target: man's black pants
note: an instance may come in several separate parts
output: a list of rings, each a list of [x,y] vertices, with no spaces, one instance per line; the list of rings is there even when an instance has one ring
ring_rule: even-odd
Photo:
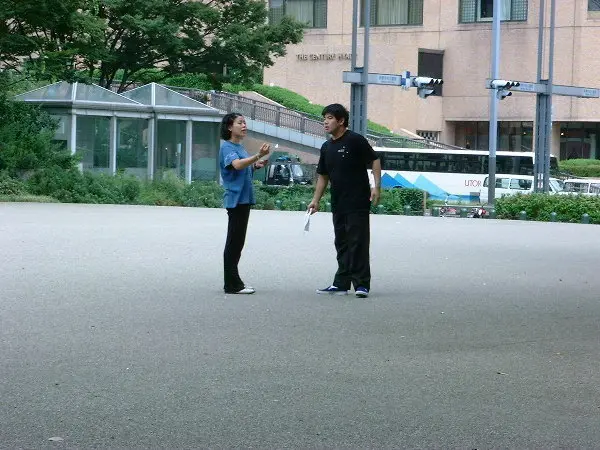
[[[246,234],[250,211],[250,204],[240,204],[233,208],[227,208],[228,218],[228,229],[224,253],[224,288],[225,292],[237,292],[245,287],[243,282],[240,277],[238,270],[238,265],[245,242]]]
[[[356,290],[359,286],[370,290],[370,283],[371,279],[369,255],[370,236],[369,211],[357,211],[343,214],[333,213],[333,221],[335,237],[335,246],[337,253],[338,269],[335,275],[333,284],[337,287],[343,289],[350,289],[352,284]]]

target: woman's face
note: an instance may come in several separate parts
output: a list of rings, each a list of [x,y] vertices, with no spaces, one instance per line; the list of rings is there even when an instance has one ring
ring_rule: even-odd
[[[245,137],[247,130],[246,122],[244,116],[237,116],[234,120],[232,124],[228,128],[231,132],[231,137],[238,139]]]

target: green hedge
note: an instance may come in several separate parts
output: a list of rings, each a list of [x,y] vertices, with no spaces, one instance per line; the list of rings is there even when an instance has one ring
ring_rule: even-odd
[[[54,201],[78,203],[133,204],[222,208],[223,188],[216,182],[195,182],[188,184],[176,177],[168,177],[159,181],[142,181],[132,176],[121,174],[113,176],[88,172],[82,173],[75,169],[67,170],[57,167],[40,169],[26,181],[12,178],[5,172],[0,172],[0,201]],[[529,220],[551,221],[551,213],[556,212],[556,221],[580,223],[584,214],[588,214],[590,223],[600,224],[600,197],[565,195],[532,194],[526,195],[506,196],[495,201],[496,216],[501,219],[520,219],[521,211],[525,211]],[[301,186],[283,187],[267,186],[255,181],[256,209],[303,210],[311,201],[314,191],[312,186]],[[379,208],[373,208],[373,212],[391,214],[404,214],[404,207],[408,205],[412,214],[423,214],[424,192],[416,189],[383,189]],[[321,200],[320,209],[326,211],[330,196],[328,190]]]
[[[521,211],[525,211],[527,215],[527,220],[542,221],[550,221],[552,212],[556,212],[556,221],[561,222],[581,223],[583,214],[589,214],[589,223],[600,224],[600,197],[594,197],[571,195],[530,194],[526,195],[505,196],[496,200],[495,208],[498,219],[519,219]]]
[[[580,159],[569,159],[571,160],[559,161],[559,168],[561,172],[566,172],[578,177],[585,177],[600,178],[600,160]]]
[[[195,182],[188,184],[176,177],[168,177],[159,181],[146,182],[129,175],[119,174],[113,176],[88,172],[82,173],[76,169],[66,170],[56,167],[38,170],[26,183],[0,174],[0,195],[7,196],[30,195],[51,197],[61,202],[72,203],[141,204],[149,205],[202,207],[219,208],[223,205],[223,188],[217,182]],[[302,210],[312,201],[314,190],[312,186],[294,186],[288,187],[266,186],[255,180],[256,209]],[[405,205],[409,205],[412,213],[423,213],[423,192],[415,189],[392,189],[382,191],[381,203],[383,210],[374,207],[373,212],[384,212],[388,214],[398,214],[403,213]],[[331,195],[328,190],[320,201],[320,209],[325,212]]]

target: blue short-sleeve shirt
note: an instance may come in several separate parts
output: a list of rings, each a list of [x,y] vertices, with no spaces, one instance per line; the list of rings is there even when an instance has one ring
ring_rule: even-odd
[[[253,177],[253,170],[252,165],[242,170],[235,170],[231,164],[234,160],[248,158],[249,154],[243,146],[229,141],[223,141],[220,148],[220,170],[221,176],[225,190],[224,197],[224,208],[233,208],[240,204],[256,204],[255,199],[252,181]]]

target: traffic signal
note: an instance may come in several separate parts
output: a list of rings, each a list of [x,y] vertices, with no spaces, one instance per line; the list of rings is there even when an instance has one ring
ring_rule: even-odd
[[[441,79],[426,77],[410,77],[410,86],[417,88],[418,95],[422,98],[426,98],[434,92],[435,86],[443,84],[443,80]]]
[[[489,88],[496,90],[496,95],[498,99],[502,100],[507,97],[512,95],[511,88],[516,86],[520,86],[520,83],[518,81],[508,80],[503,80],[497,79],[499,80],[491,80]]]

